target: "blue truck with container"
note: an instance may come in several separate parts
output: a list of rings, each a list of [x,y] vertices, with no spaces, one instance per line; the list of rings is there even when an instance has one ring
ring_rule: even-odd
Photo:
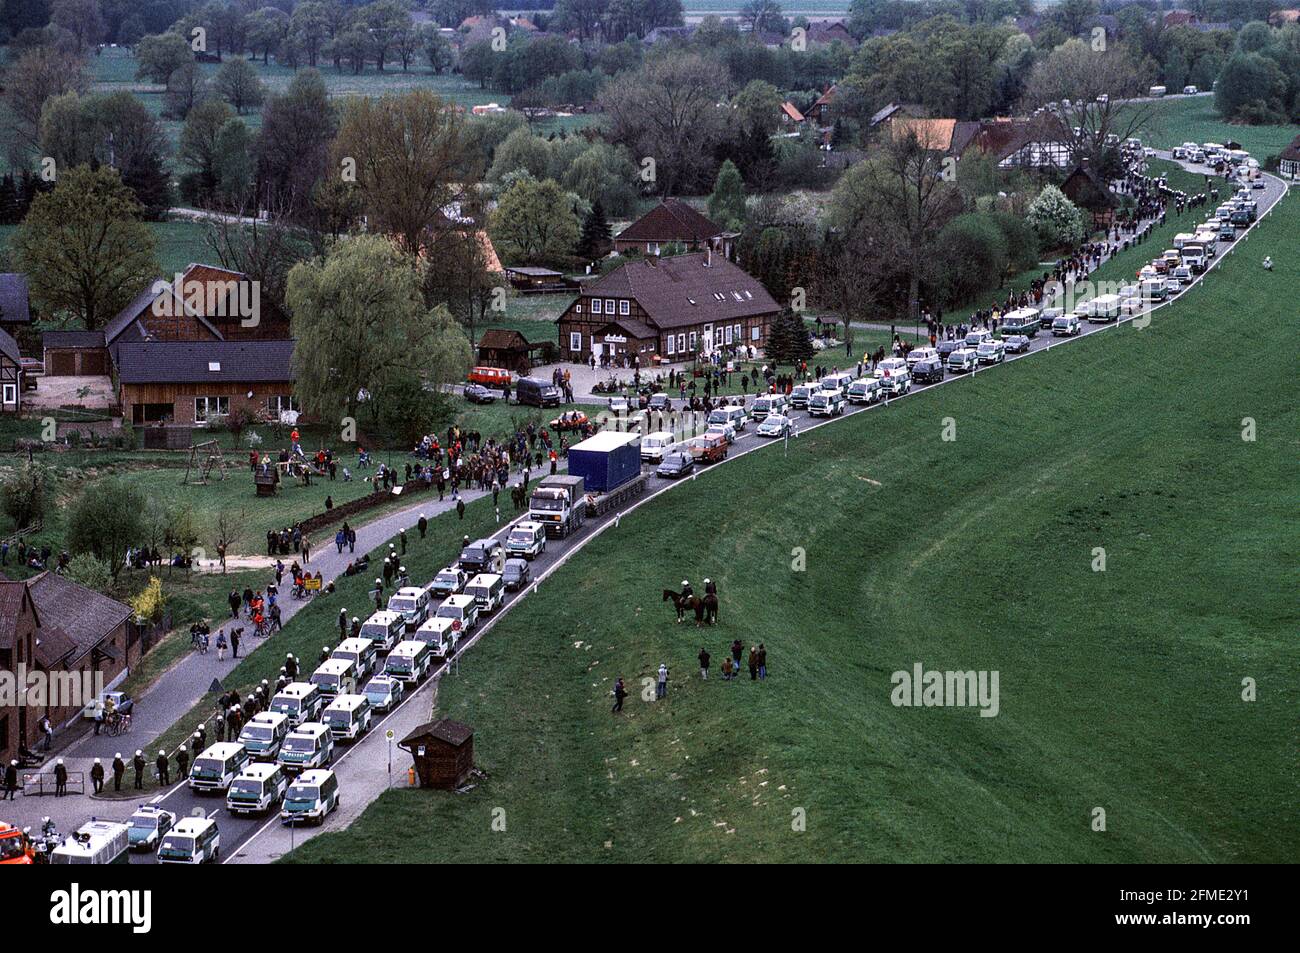
[[[641,473],[640,434],[612,431],[600,432],[568,449],[568,474],[551,476],[542,479],[530,497],[529,518],[546,525],[548,537],[562,538],[580,527],[587,516],[598,516],[644,492],[649,476]]]

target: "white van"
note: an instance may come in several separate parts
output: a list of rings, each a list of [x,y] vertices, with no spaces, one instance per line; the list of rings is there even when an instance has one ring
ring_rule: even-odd
[[[320,664],[310,677],[310,682],[318,688],[326,704],[331,697],[343,693],[347,693],[355,689],[358,679],[354,663],[348,660],[333,657]]]
[[[964,342],[967,348],[975,349],[982,343],[993,338],[991,330],[981,328],[981,329],[971,329],[964,338]]]
[[[820,385],[816,383],[803,383],[793,387],[789,399],[791,407],[798,409],[803,409],[807,407],[810,399],[820,388]]]
[[[658,431],[649,434],[642,438],[641,445],[641,459],[646,462],[658,463],[662,462],[663,457],[669,447],[675,442],[674,434],[664,431]]]
[[[278,807],[288,786],[288,780],[283,769],[277,764],[256,763],[246,766],[232,782],[227,794],[227,810],[233,814],[256,814]]]
[[[189,787],[196,792],[226,791],[234,779],[249,762],[249,754],[242,744],[229,742],[219,742],[210,746],[197,756],[191,765],[188,780]]]
[[[315,719],[324,704],[319,687],[311,682],[294,682],[287,685],[273,697],[268,709],[286,715],[291,726],[297,726]]]
[[[912,379],[910,371],[905,365],[901,368],[896,368],[887,369],[884,374],[877,378],[880,385],[882,395],[886,397],[901,396],[910,392]]]
[[[950,353],[947,362],[947,371],[951,373],[962,373],[974,371],[977,366],[978,361],[976,349],[967,347],[955,350]]]
[[[756,398],[750,410],[752,418],[761,422],[771,415],[785,415],[788,405],[788,401],[784,394],[764,394]]]
[[[361,681],[369,677],[375,670],[377,658],[377,651],[373,643],[369,638],[346,638],[331,652],[331,658],[351,661],[355,667],[357,680]]]
[[[303,772],[288,788],[280,814],[281,822],[292,824],[299,821],[321,823],[328,814],[339,806],[339,784],[334,771],[326,769],[311,769]]]
[[[129,862],[129,826],[121,823],[97,820],[92,820],[82,825],[74,835],[68,837],[50,853],[50,864],[70,864],[103,865]]]
[[[843,396],[847,397],[848,389],[855,379],[853,374],[845,372],[829,374],[821,379],[820,383],[822,391],[831,390],[838,390]]]
[[[1052,331],[1052,336],[1065,336],[1069,337],[1076,336],[1081,333],[1081,327],[1078,316],[1074,313],[1070,313],[1056,318],[1053,322]]]
[[[413,630],[426,618],[431,597],[423,587],[405,586],[396,590],[388,601],[387,610],[402,617],[406,630]]]
[[[883,396],[880,380],[874,377],[863,377],[854,381],[849,388],[848,397],[849,403],[867,405],[878,402]]]
[[[431,652],[429,647],[424,641],[408,640],[401,643],[388,655],[385,666],[385,674],[401,679],[405,683],[411,685],[420,683],[427,676],[431,661]]]
[[[819,416],[834,417],[843,414],[845,399],[843,393],[837,389],[821,390],[811,396],[808,406],[808,412],[810,416]]]
[[[378,653],[388,652],[403,638],[405,629],[405,619],[401,614],[386,610],[375,611],[362,625],[358,637],[371,639]]]
[[[707,424],[730,424],[738,433],[744,430],[747,420],[747,415],[743,407],[733,406],[719,407],[710,412],[707,419]]]
[[[1183,246],[1193,241],[1195,237],[1193,233],[1179,233],[1174,236],[1173,243],[1174,248],[1181,251]]]
[[[477,603],[480,615],[490,615],[500,608],[503,602],[505,591],[504,581],[502,576],[494,574],[478,574],[467,583],[464,591],[465,595],[473,596]]]
[[[252,760],[273,762],[277,757],[284,738],[287,734],[290,726],[288,717],[281,712],[265,711],[257,714],[243,726],[238,737],[238,742],[243,745]]]
[[[463,592],[450,596],[442,602],[434,614],[438,617],[453,619],[454,627],[460,634],[463,639],[477,627],[478,617],[478,601],[471,595]]]
[[[214,820],[195,816],[182,818],[163,838],[157,850],[157,862],[198,865],[219,860],[220,842],[219,828]]]
[[[519,556],[531,560],[546,551],[546,533],[545,526],[539,522],[527,520],[519,523],[509,530],[506,540],[506,553],[511,556]]]
[[[322,715],[322,722],[329,727],[336,740],[355,740],[369,730],[372,716],[371,706],[367,696],[360,694],[340,694],[327,706]]]
[[[318,722],[311,722],[300,725],[288,734],[281,749],[277,762],[286,772],[295,773],[313,768],[323,767],[329,764],[333,755],[333,734],[327,726]]]
[[[1121,297],[1117,294],[1106,294],[1098,296],[1083,303],[1079,308],[1079,312],[1086,315],[1090,323],[1101,323],[1117,320],[1121,311]]]
[[[433,660],[439,662],[445,660],[453,655],[461,633],[456,629],[454,620],[442,617],[434,617],[426,620],[412,638],[425,642],[429,647]]]

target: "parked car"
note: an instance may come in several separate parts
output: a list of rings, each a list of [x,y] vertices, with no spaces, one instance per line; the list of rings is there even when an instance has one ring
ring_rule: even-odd
[[[652,411],[666,413],[672,411],[672,402],[668,395],[662,392],[651,394],[648,401],[648,409]]]
[[[1029,351],[1031,342],[1027,336],[1021,335],[1009,335],[1003,342],[1008,352],[1016,354],[1025,353]]]
[[[662,461],[664,455],[670,448],[675,441],[674,435],[667,431],[658,431],[644,436],[641,441],[640,455],[643,462],[658,463]]]
[[[955,340],[945,340],[939,342],[936,349],[940,360],[946,362],[950,355],[955,351],[964,347],[964,342]]]
[[[377,675],[365,684],[362,692],[369,701],[373,709],[377,711],[387,711],[396,705],[400,703],[405,693],[405,688],[401,680],[387,675]]]
[[[1054,320],[1065,313],[1064,309],[1060,307],[1049,307],[1041,310],[1040,315],[1040,330],[1051,330]]]
[[[531,570],[527,560],[520,558],[511,558],[506,560],[503,570],[503,580],[507,591],[516,591],[527,586],[531,578]]]
[[[111,691],[102,693],[95,699],[87,704],[82,711],[82,718],[95,719],[105,710],[107,700],[111,699],[114,711],[120,715],[131,714],[133,707],[133,700],[127,693],[119,691]]]
[[[849,386],[848,399],[850,403],[868,405],[878,402],[883,398],[883,393],[880,380],[873,377],[864,377],[856,380]]]
[[[937,357],[919,362],[913,367],[912,374],[914,380],[918,383],[926,384],[940,382],[945,378],[944,362]]]
[[[768,437],[783,438],[789,435],[794,428],[790,418],[781,414],[768,414],[757,428],[756,432],[759,437]]]
[[[163,837],[175,824],[177,819],[175,814],[153,805],[142,805],[131,815],[128,828],[128,849],[151,852],[155,850]]]
[[[483,385],[475,383],[465,385],[464,392],[464,396],[469,402],[477,404],[488,404],[492,403],[497,399],[498,393],[489,389]]]
[[[694,467],[694,458],[691,453],[682,451],[670,451],[664,455],[663,459],[656,470],[657,477],[666,478],[676,478],[688,474]]]

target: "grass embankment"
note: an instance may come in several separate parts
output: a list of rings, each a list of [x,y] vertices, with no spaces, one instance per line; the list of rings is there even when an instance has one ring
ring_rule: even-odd
[[[817,431],[726,466],[647,505],[591,544],[481,641],[439,691],[440,713],[474,725],[476,758],[489,777],[468,795],[389,791],[350,829],[314,839],[291,856],[297,862],[572,861],[1289,861],[1300,842],[1285,816],[1292,798],[1297,617],[1292,558],[1297,414],[1289,292],[1300,280],[1292,239],[1300,222],[1300,203],[1292,199],[1200,286],[1140,330],[1127,326]],[[973,709],[893,707],[891,672],[925,668],[1000,672],[1000,715],[982,719]],[[723,591],[721,628],[705,632],[673,625],[658,590],[710,575]],[[772,675],[766,683],[716,679],[725,644],[766,642]],[[1206,361],[1238,336],[1254,341],[1250,374],[1218,374]],[[641,702],[641,684],[665,660],[674,674],[667,702]],[[609,714],[609,690],[621,674],[634,694],[621,717]],[[716,660],[707,684],[694,673],[701,643]],[[790,571],[795,547],[806,550],[807,572]],[[1106,833],[1090,829],[1097,807],[1106,810]],[[1242,701],[1245,678],[1257,683],[1258,701]],[[1093,572],[1096,546],[1106,549],[1106,571]],[[1243,418],[1254,420],[1258,439],[1243,441]],[[806,832],[791,830],[796,809],[806,810]],[[493,810],[505,809],[506,830],[494,833]],[[945,417],[956,423],[956,441],[942,440]],[[1271,274],[1257,266],[1264,253],[1278,264]]]

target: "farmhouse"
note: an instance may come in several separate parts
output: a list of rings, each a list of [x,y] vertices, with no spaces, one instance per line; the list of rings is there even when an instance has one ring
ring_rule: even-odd
[[[1297,136],[1279,155],[1279,173],[1293,178],[1300,174],[1300,136]]]
[[[21,384],[22,373],[20,351],[17,343],[11,335],[0,328],[0,413],[9,414],[18,414],[21,410],[22,393]]]
[[[210,419],[241,411],[258,418],[277,417],[283,411],[299,409],[293,396],[292,340],[265,341],[135,341],[118,344],[116,355],[122,416],[136,426],[162,425],[205,426]]]
[[[679,245],[688,251],[696,251],[707,247],[731,258],[734,235],[725,231],[687,203],[675,198],[667,198],[614,237],[615,252],[639,251],[649,255],[657,255],[669,246]]]
[[[28,281],[25,275],[17,273],[0,273],[0,331],[6,331],[12,335],[17,329],[31,324]]]
[[[1070,165],[1072,149],[1070,137],[1055,119],[1036,117],[1031,119],[1017,118],[999,118],[982,122],[977,129],[955,129],[954,154],[964,155],[973,150],[993,158],[1000,168],[1066,168]]]
[[[1085,158],[1066,178],[1061,187],[1063,193],[1076,205],[1091,213],[1095,226],[1102,227],[1107,226],[1120,202],[1103,177],[1090,168]]]
[[[677,256],[632,261],[588,284],[558,319],[560,348],[566,360],[585,361],[591,356],[647,366],[652,360],[685,361],[700,353],[743,345],[765,347],[771,321],[781,308],[760,283],[732,262],[706,251]]]

